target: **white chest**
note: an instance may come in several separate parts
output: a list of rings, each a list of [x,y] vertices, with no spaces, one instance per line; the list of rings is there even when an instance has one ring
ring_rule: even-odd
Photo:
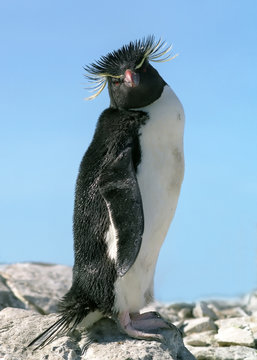
[[[142,129],[140,139],[142,158],[141,164],[139,165],[137,177],[142,198],[143,204],[145,227],[142,250],[145,255],[147,251],[144,246],[148,246],[152,240],[151,249],[160,247],[163,241],[175,211],[182,181],[184,172],[183,136],[184,130],[184,114],[182,106],[178,99],[170,87],[166,86],[160,99],[150,106],[143,109],[149,113],[150,119]]]
[[[148,112],[150,117],[146,124],[140,130],[141,162],[137,170],[137,178],[142,198],[144,214],[144,230],[141,248],[137,258],[130,270],[121,278],[116,281],[115,286],[116,301],[115,306],[120,311],[128,310],[133,311],[137,311],[145,305],[145,299],[152,286],[154,272],[159,252],[176,209],[179,194],[184,172],[183,138],[184,128],[184,114],[182,105],[174,93],[169,86],[165,86],[164,90],[161,96],[157,101],[141,110]]]

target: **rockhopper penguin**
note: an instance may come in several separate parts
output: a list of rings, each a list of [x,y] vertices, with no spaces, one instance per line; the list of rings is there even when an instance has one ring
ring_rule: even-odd
[[[88,79],[94,83],[95,94],[88,98],[94,99],[107,84],[110,98],[110,105],[99,117],[93,139],[82,160],[77,178],[74,215],[74,254],[73,281],[70,289],[60,302],[59,306],[60,314],[58,320],[42,334],[30,343],[39,348],[49,343],[59,334],[67,333],[80,325],[86,329],[103,316],[109,316],[116,320],[121,330],[133,338],[162,340],[157,328],[170,326],[155,312],[140,313],[140,309],[153,300],[153,279],[158,255],[175,212],[183,178],[184,168],[183,146],[184,116],[183,108],[177,97],[150,62],[161,62],[170,60],[170,49],[161,40],[157,41],[151,36],[127,45],[100,58],[100,60],[86,67]]]

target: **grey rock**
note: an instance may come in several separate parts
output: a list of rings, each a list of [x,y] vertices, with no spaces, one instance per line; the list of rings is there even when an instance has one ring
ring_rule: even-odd
[[[191,312],[194,306],[194,304],[191,304],[182,302],[180,303],[173,303],[171,304],[167,307],[170,311],[171,309],[173,310],[177,312],[178,312],[182,309],[187,308],[191,310]]]
[[[207,303],[203,301],[197,303],[193,310],[193,314],[195,318],[204,317],[208,317],[212,319],[213,320],[217,320],[218,317],[217,316],[214,311],[210,308],[209,308]]]
[[[186,335],[188,335],[193,333],[197,333],[212,330],[216,330],[217,328],[213,321],[213,320],[207,317],[203,317],[198,319],[193,319],[185,320],[183,330]]]
[[[236,306],[238,307],[227,308],[229,309],[224,309],[220,311],[220,315],[219,318],[228,318],[239,317],[243,317],[248,316],[248,314],[243,308]]]
[[[256,318],[247,316],[248,317],[234,318],[217,320],[215,323],[219,328],[218,333],[215,338],[219,344],[223,346],[226,345],[239,345],[253,347],[255,346],[256,337],[257,333],[257,329]]]
[[[117,343],[110,343],[94,345],[89,348],[84,358],[82,359],[89,360],[97,360],[101,359],[110,360],[119,359],[140,360],[144,359],[145,360],[169,360],[173,359],[173,358],[168,350],[165,350],[159,347],[158,344],[149,344],[144,342],[139,346],[133,342],[123,341],[125,342],[120,342],[118,347],[119,351],[117,353]]]
[[[219,329],[222,328],[234,328],[232,327],[240,328],[244,328],[249,327],[250,324],[255,322],[257,320],[253,317],[249,316],[245,317],[232,318],[224,319],[220,319],[216,321],[215,322]]]
[[[221,309],[220,311],[213,302],[209,302],[211,303],[208,303],[208,308],[212,310],[216,316],[217,319],[220,319],[226,317],[221,313]]]
[[[248,316],[250,312],[248,310],[247,312],[246,306],[240,306],[242,307],[228,305],[227,308],[218,309],[213,303],[209,303],[211,304],[208,304],[208,308],[212,310],[215,314],[217,319],[222,319],[236,317],[241,317]]]
[[[140,360],[167,360],[193,360],[195,355],[198,360],[257,360],[257,352],[255,348],[257,344],[257,291],[253,292],[242,299],[202,301],[196,304],[180,303],[165,305],[158,303],[152,304],[143,311],[157,310],[165,318],[171,321],[185,333],[184,344],[180,333],[175,327],[169,330],[160,330],[165,340],[165,345],[154,341],[145,341],[132,339],[121,333],[114,322],[109,319],[102,319],[93,326],[90,333],[93,338],[91,342],[87,334],[77,330],[68,336],[61,336],[43,349],[35,351],[25,348],[28,343],[56,320],[56,314],[50,314],[56,311],[56,306],[59,298],[63,296],[70,287],[72,274],[71,268],[66,266],[45,264],[28,264],[0,265],[0,311],[0,338],[0,360],[100,360]],[[87,350],[83,353],[86,346]]]
[[[212,308],[213,305],[217,310],[222,310],[235,307],[243,307],[245,303],[245,300],[241,298],[237,298],[233,299],[222,299],[212,300],[208,301],[208,306]]]
[[[41,264],[22,263],[20,264],[8,265],[1,269],[0,274],[1,278],[4,279],[6,285],[14,298],[24,305],[19,306],[28,309],[35,310],[40,313],[45,314],[56,312],[58,300],[65,294],[71,285],[72,273],[71,267],[61,265]],[[7,299],[6,306],[12,306]]]
[[[173,323],[178,321],[179,319],[178,312],[166,305],[161,304],[156,302],[144,308],[142,312],[151,311],[156,311],[160,313],[162,317],[172,322]]]
[[[181,321],[180,320],[188,319],[193,317],[192,312],[192,310],[194,306],[193,304],[183,303],[174,303],[164,307],[161,303],[159,311],[158,309],[157,309],[161,314],[164,317],[168,319],[172,322],[176,322],[180,323]]]
[[[166,341],[165,345],[154,341],[145,341],[132,339],[120,333],[115,323],[109,319],[102,319],[93,326],[91,330],[91,336],[95,341],[88,345],[87,350],[83,354],[83,347],[88,341],[87,334],[83,337],[79,331],[75,331],[69,336],[60,337],[42,349],[34,351],[26,348],[29,342],[57,319],[55,314],[43,316],[31,311],[21,309],[7,308],[0,312],[0,356],[4,357],[4,360],[15,360],[13,359],[26,360],[39,359],[57,360],[93,360],[98,359],[107,360],[111,359],[128,360],[195,360],[194,356],[184,347],[183,341],[180,333],[176,328],[160,330]]]
[[[219,347],[214,347],[210,346],[212,347],[189,347],[190,351],[193,353],[197,360],[256,360],[257,358],[257,350],[250,348],[242,346]]]
[[[256,312],[257,310],[257,290],[253,292],[247,296],[246,306],[248,311],[252,312]]]
[[[25,304],[15,297],[11,290],[10,290],[6,284],[6,280],[0,275],[0,310],[8,306],[9,307],[25,308]]]
[[[178,317],[181,319],[185,319],[192,318],[192,309],[187,307],[188,308],[182,308],[178,313]]]
[[[257,312],[256,315],[250,317],[250,319],[249,326],[252,332],[255,342],[256,346],[257,344]]]
[[[209,331],[198,333],[192,333],[192,334],[187,336],[184,338],[184,342],[186,345],[197,346],[208,346],[216,344],[215,336],[216,332],[217,331],[212,330],[210,331]]]
[[[130,339],[125,335],[121,334],[118,330],[116,324],[112,321],[108,319],[102,319],[91,331],[92,335],[97,341],[97,343],[92,343],[86,353],[85,359],[92,360],[105,359],[103,360],[122,359],[139,360],[143,359],[148,360],[162,360],[160,359],[169,360],[178,359],[193,360],[194,358],[184,346],[180,332],[176,329],[160,331],[165,338],[165,345],[154,341],[139,341],[134,339]],[[99,326],[102,330],[99,338]],[[113,337],[118,340],[115,342],[113,341]],[[98,332],[98,337],[93,334]],[[117,341],[119,345],[117,348]]]
[[[215,337],[219,345],[223,346],[230,345],[239,345],[243,346],[254,347],[255,343],[253,335],[250,329],[251,328],[242,328],[244,329],[234,327],[232,328],[222,328],[218,330],[218,334]]]

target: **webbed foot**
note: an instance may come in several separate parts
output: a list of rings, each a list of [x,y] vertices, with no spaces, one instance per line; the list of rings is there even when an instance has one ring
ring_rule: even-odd
[[[127,312],[120,313],[118,317],[118,322],[119,326],[123,332],[132,337],[138,339],[151,340],[155,340],[161,342],[165,342],[164,338],[157,330],[161,328],[170,329],[171,325],[161,317],[158,313],[153,311],[140,314],[141,313],[131,313]]]

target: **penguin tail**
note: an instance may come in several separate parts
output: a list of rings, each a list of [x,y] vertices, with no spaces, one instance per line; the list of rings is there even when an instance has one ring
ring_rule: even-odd
[[[40,334],[27,345],[27,347],[33,347],[33,351],[35,350],[44,348],[45,346],[49,344],[60,335],[67,335],[76,328],[79,323],[92,311],[85,303],[81,304],[81,303],[72,304],[70,303],[66,303],[62,300],[59,306],[60,312],[58,320],[55,322],[43,332]]]

